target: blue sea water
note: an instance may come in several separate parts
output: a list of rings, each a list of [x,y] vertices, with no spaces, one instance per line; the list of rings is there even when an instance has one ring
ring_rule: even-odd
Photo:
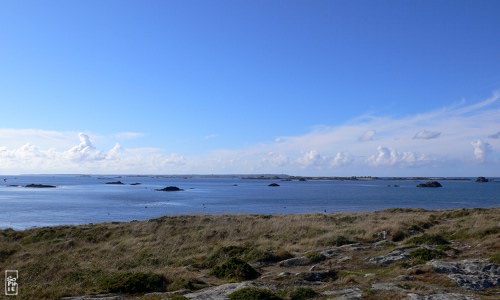
[[[0,188],[0,228],[24,229],[34,227],[70,224],[81,224],[108,221],[119,221],[142,220],[167,215],[192,214],[239,214],[243,213],[270,214],[305,213],[352,211],[371,211],[397,207],[404,208],[410,207],[430,209],[443,209],[500,206],[500,182],[477,183],[472,180],[468,181],[444,180],[441,188],[419,188],[415,186],[423,181],[403,180],[394,181],[386,180],[356,181],[324,180],[292,181],[260,180],[262,179],[179,177],[175,178],[156,176],[123,176],[119,177],[67,175],[39,175],[35,176],[7,176]],[[26,188],[22,186],[33,183],[57,185],[57,188]],[[155,190],[166,186],[177,186],[185,190],[178,192],[160,192]],[[104,183],[121,180],[126,185],[110,185]],[[271,182],[279,183],[280,187],[268,187]],[[129,185],[138,181],[141,185]]]

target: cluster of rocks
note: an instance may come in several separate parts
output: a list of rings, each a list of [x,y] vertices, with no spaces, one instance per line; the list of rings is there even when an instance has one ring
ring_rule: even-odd
[[[197,291],[191,291],[183,290],[175,292],[159,293],[163,299],[168,299],[176,294],[180,294],[189,299],[199,300],[204,299],[229,299],[230,294],[240,289],[250,287],[263,288],[274,290],[281,284],[288,282],[296,286],[321,286],[325,287],[329,285],[320,285],[332,280],[336,280],[338,275],[337,267],[332,268],[328,260],[333,258],[337,263],[341,261],[346,253],[354,256],[355,251],[372,251],[378,248],[376,244],[365,244],[355,243],[317,251],[292,258],[282,260],[273,264],[283,270],[277,275],[272,272],[265,273],[257,279],[235,283],[229,283],[216,286],[210,286]],[[441,260],[431,260],[427,264],[434,272],[446,274],[450,278],[456,282],[458,286],[464,289],[464,294],[443,290],[435,291],[429,290],[418,295],[414,289],[409,289],[407,283],[418,281],[418,275],[402,275],[395,277],[395,281],[387,282],[370,281],[370,289],[363,290],[361,286],[354,286],[349,288],[330,290],[323,290],[318,294],[327,299],[345,299],[349,300],[362,299],[365,293],[376,291],[393,293],[410,300],[479,300],[473,295],[466,294],[500,285],[500,266],[486,261],[474,260],[465,260],[452,262]],[[386,254],[367,258],[367,263],[386,266],[402,261],[411,257],[411,252],[424,246],[405,246],[393,250]],[[103,295],[67,298],[63,300],[116,300],[125,299],[118,295],[108,295]],[[321,264],[316,260],[318,256],[322,257]],[[365,277],[376,276],[375,274],[365,274]],[[311,266],[305,271],[304,266]]]
[[[479,290],[495,286],[496,285],[500,285],[500,266],[495,264],[488,263],[478,260],[466,260],[455,262],[451,262],[436,260],[434,260],[427,263],[432,266],[435,272],[447,274],[448,277],[456,282],[460,287],[472,290]]]

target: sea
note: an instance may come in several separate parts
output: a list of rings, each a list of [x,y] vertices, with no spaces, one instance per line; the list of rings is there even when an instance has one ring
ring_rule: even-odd
[[[426,181],[420,180],[311,180],[250,179],[240,176],[205,177],[201,176],[113,176],[91,175],[24,175],[0,177],[0,228],[10,228],[21,230],[36,227],[95,223],[99,222],[145,220],[166,215],[243,214],[289,214],[312,213],[363,212],[382,210],[389,208],[420,208],[433,210],[462,208],[491,207],[500,206],[500,180],[484,183],[478,183],[473,180],[438,180],[444,186],[440,188],[419,188],[415,185]],[[44,184],[57,186],[55,188],[26,188],[30,184]],[[166,192],[157,190],[168,186],[180,187],[182,191]],[[124,184],[105,184],[119,180]],[[278,183],[278,187],[269,187],[270,183]]]

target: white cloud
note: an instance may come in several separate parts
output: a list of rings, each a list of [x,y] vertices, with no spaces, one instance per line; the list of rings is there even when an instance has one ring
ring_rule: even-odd
[[[441,134],[441,132],[435,132],[424,130],[418,132],[414,135],[413,139],[424,139],[428,140],[429,139],[433,139],[438,138]]]
[[[176,154],[157,147],[125,148],[108,137],[97,133],[58,132],[33,129],[0,129],[0,173],[28,172],[32,173],[69,172],[114,173],[236,173],[255,172],[323,175],[354,174],[373,174],[404,175],[415,170],[426,170],[430,173],[439,169],[443,175],[460,176],[471,176],[465,172],[472,170],[485,174],[498,175],[500,151],[500,133],[492,134],[492,128],[500,128],[500,94],[495,94],[486,100],[470,105],[461,104],[456,106],[405,117],[394,117],[367,115],[337,126],[317,127],[304,135],[278,137],[274,141],[237,149],[221,149],[199,156],[186,156],[181,153]],[[141,137],[141,133],[123,132],[112,137],[130,138]],[[421,139],[436,139],[431,143],[426,143]],[[372,142],[359,142],[376,140],[379,147],[375,147]],[[103,145],[115,145],[107,149],[98,148]],[[454,171],[459,168],[466,171],[459,174]],[[477,164],[487,160],[489,164]],[[426,168],[412,168],[416,166],[426,166]],[[158,141],[163,137],[155,137]]]
[[[376,134],[376,131],[374,130],[369,130],[365,132],[357,139],[360,141],[372,141],[374,138]]]
[[[321,167],[325,165],[326,159],[325,157],[324,157],[315,150],[310,150],[297,159],[297,162],[301,165],[307,167],[313,166],[317,167]]]
[[[269,152],[268,155],[267,155],[262,158],[262,162],[265,166],[282,167],[287,165],[291,163],[290,162],[289,158],[285,155],[277,153]]]
[[[96,150],[91,141],[89,136],[83,133],[79,133],[80,144],[71,148],[64,152],[64,154],[68,159],[76,161],[95,160],[100,160],[105,158],[105,154],[100,151]]]
[[[340,152],[336,154],[332,161],[332,165],[335,167],[339,167],[346,166],[350,165],[353,161],[353,158],[346,152]]]
[[[118,143],[116,143],[114,147],[107,152],[106,157],[106,158],[111,159],[117,158],[120,154],[122,150],[121,145]]]
[[[377,153],[369,157],[367,161],[374,166],[415,166],[416,164],[424,162],[428,160],[425,155],[418,154],[413,152],[399,152],[396,150],[388,147],[378,146],[377,149]]]
[[[488,143],[482,140],[478,140],[471,143],[473,147],[473,152],[475,159],[481,162],[483,162],[487,161],[489,155],[492,151],[491,145]]]
[[[489,138],[496,139],[500,139],[500,131],[496,133],[488,136]]]
[[[217,137],[217,135],[215,134],[209,134],[203,137],[205,138],[203,139],[208,140],[213,139]]]
[[[115,134],[115,137],[118,139],[136,139],[145,136],[145,134],[141,132],[138,132],[129,131],[125,132],[120,132]]]

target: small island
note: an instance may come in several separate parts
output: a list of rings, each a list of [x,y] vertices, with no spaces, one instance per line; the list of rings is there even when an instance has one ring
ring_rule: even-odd
[[[479,182],[483,183],[485,182],[489,182],[490,180],[484,177],[480,176],[481,177],[477,177],[475,181],[475,182]]]
[[[419,187],[431,187],[433,188],[442,187],[442,186],[439,182],[435,181],[429,181],[425,183],[421,183],[416,186]]]
[[[26,188],[56,188],[56,186],[43,184],[29,184],[24,187]]]
[[[110,184],[119,185],[123,185],[124,183],[120,181],[115,181],[111,182],[107,182],[104,184]]]
[[[280,185],[276,183],[272,183],[267,186],[274,187],[279,187]]]
[[[168,192],[177,191],[183,191],[183,189],[178,188],[180,187],[172,186],[167,186],[167,187],[160,189],[156,189],[156,191],[164,191]]]

